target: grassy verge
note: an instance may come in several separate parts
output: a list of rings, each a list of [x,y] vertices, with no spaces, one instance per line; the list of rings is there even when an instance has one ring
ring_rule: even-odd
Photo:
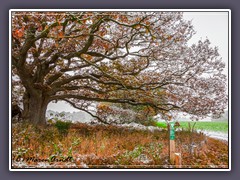
[[[43,129],[26,124],[14,124],[12,128],[12,160],[14,168],[87,168],[169,168],[174,167],[169,162],[168,146],[169,144],[168,132],[164,130],[163,131],[157,130],[153,132],[145,130],[136,130],[113,126],[104,126],[98,125],[92,126],[80,123],[71,125],[66,131],[58,131],[60,126],[51,126]],[[182,156],[182,163],[184,168],[226,168],[228,165],[228,147],[226,143],[213,139],[207,137],[202,134],[195,133],[191,133],[187,131],[176,132],[176,152],[181,152]],[[39,160],[44,160],[44,163],[40,163]],[[69,161],[63,161],[67,159]]]
[[[217,132],[228,133],[228,122],[226,121],[222,121],[224,122],[196,122],[195,129],[201,130],[212,131]],[[184,121],[182,122],[180,122],[180,127],[181,127],[186,130],[188,129],[188,122]],[[156,124],[157,126],[162,128],[166,128],[167,126],[165,122],[157,122]],[[194,123],[194,122],[190,122],[192,126]]]

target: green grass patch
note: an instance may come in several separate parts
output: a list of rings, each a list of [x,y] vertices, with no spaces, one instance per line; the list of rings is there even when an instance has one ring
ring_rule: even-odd
[[[228,122],[226,121],[223,121],[219,122],[196,122],[195,129],[199,130],[203,130],[210,131],[219,132],[228,133]],[[180,127],[182,127],[184,129],[188,129],[188,122],[186,121],[180,121]],[[158,122],[155,124],[159,127],[163,128],[167,128],[167,126],[166,122]],[[189,122],[191,123],[191,128],[194,123],[195,122],[193,122]]]

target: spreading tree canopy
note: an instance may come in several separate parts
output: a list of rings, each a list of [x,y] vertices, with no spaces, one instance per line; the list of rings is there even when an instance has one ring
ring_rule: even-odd
[[[195,33],[190,21],[183,20],[183,12],[12,12],[11,60],[12,64],[12,101],[23,102],[23,119],[39,125],[45,125],[45,113],[49,102],[61,100],[65,101],[74,107],[89,112],[98,102],[120,103],[125,104],[147,106],[152,108],[162,115],[167,115],[171,112],[185,112],[198,117],[203,117],[210,114],[221,114],[227,103],[226,88],[226,76],[222,74],[224,66],[216,47],[212,47],[209,40],[201,41],[190,46],[186,43]],[[96,117],[100,122],[105,120]]]

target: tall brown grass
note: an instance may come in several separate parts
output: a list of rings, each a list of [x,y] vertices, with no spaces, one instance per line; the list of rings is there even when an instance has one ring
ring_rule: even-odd
[[[52,125],[46,128],[41,128],[28,124],[17,123],[12,125],[12,149],[13,167],[19,168],[18,164],[14,163],[19,158],[25,161],[30,157],[47,160],[47,167],[60,168],[70,168],[68,167],[81,168],[85,167],[94,168],[165,168],[174,167],[169,162],[168,150],[169,139],[167,130],[156,130],[153,132],[145,130],[138,130],[115,126],[95,125],[89,125],[81,123],[72,124],[67,134],[61,134],[56,127]],[[183,167],[205,168],[211,167],[226,168],[228,165],[228,147],[226,143],[209,138],[202,134],[185,132],[176,132],[176,150],[182,154],[183,158]],[[25,167],[38,167],[39,162],[27,161]],[[53,158],[64,159],[71,157],[71,162],[56,162]],[[217,149],[213,144],[217,144]]]

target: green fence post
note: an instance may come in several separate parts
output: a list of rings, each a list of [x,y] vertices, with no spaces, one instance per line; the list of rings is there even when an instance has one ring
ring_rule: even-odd
[[[170,122],[169,125],[170,126],[169,129],[170,133],[169,131],[169,140],[170,140],[169,144],[170,148],[169,146],[169,151],[170,163],[173,164],[174,164],[175,160],[175,133],[174,122]]]

